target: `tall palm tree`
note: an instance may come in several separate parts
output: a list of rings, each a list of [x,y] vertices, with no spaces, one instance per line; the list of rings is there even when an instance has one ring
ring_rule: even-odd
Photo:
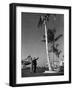
[[[48,48],[48,42],[47,29],[47,22],[49,22],[49,19],[51,14],[45,14],[47,15],[40,16],[39,23],[38,22],[38,27],[44,25],[45,33],[46,46],[46,50],[48,63],[49,71],[53,70],[51,68],[49,57]],[[54,16],[56,16],[55,13]]]

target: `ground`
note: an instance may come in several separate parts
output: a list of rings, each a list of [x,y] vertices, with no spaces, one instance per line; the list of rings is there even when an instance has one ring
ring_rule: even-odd
[[[25,68],[21,70],[22,72],[22,77],[26,77],[39,76],[53,76],[60,75],[64,75],[64,72],[60,72],[54,73],[50,72],[52,73],[45,73],[43,72],[48,71],[47,67],[46,70],[43,66],[43,68],[38,67],[36,71],[36,73],[32,72],[30,72],[30,68]]]

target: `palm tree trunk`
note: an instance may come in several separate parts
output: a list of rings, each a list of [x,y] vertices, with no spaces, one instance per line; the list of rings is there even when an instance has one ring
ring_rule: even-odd
[[[45,28],[45,32],[46,42],[46,51],[48,63],[49,71],[53,70],[51,68],[49,57],[48,48],[48,44],[47,33],[46,23],[44,23]]]

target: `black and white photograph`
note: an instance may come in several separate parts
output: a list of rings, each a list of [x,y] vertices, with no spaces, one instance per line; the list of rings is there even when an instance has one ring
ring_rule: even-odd
[[[71,83],[71,7],[65,6],[44,5],[26,4],[21,4],[14,3],[10,4],[10,86],[24,86],[39,85],[58,84]]]
[[[21,69],[22,69],[21,71],[22,77],[39,76],[43,76],[41,75],[46,76],[46,75],[50,76],[59,75],[64,75],[64,15],[62,14],[51,14],[47,13],[47,14],[26,13],[22,12],[21,15],[21,19],[22,17],[21,22],[22,25],[21,30],[22,30],[21,33],[21,38],[22,36],[21,41]]]

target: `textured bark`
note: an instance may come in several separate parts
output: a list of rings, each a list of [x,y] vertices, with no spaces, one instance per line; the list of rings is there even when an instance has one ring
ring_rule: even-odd
[[[51,68],[49,57],[48,48],[48,41],[47,34],[47,30],[46,23],[44,23],[45,28],[45,32],[46,42],[46,51],[48,63],[49,71],[53,70]]]

